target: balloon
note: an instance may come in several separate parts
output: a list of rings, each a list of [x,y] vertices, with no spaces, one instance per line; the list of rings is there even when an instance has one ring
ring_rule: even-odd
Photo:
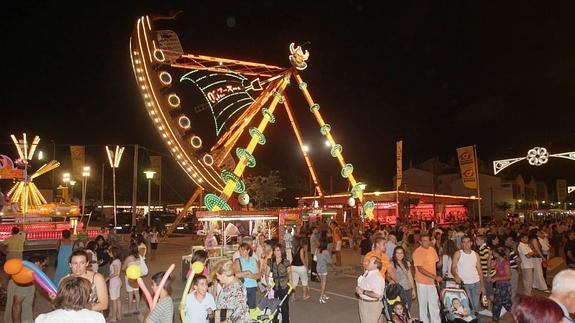
[[[15,259],[10,259],[5,262],[4,266],[4,270],[7,274],[12,275],[16,274],[22,270],[23,266],[22,260],[21,259],[13,258]]]
[[[238,195],[238,201],[240,205],[244,206],[248,204],[250,200],[250,198],[248,194],[244,192]]]
[[[13,278],[14,282],[20,285],[27,285],[33,282],[34,281],[33,272],[33,271],[27,268],[22,268],[22,270],[16,274],[12,276],[12,280]]]
[[[152,304],[152,308],[151,306],[150,311],[152,311],[159,300],[160,295],[160,291],[163,287],[168,278],[175,268],[175,264],[171,264],[167,271],[165,273],[159,285],[158,286],[158,291],[155,293],[154,298]]]
[[[195,274],[199,274],[203,272],[204,268],[204,264],[200,261],[197,261],[192,264],[190,274],[187,279],[187,280],[182,296],[182,302],[185,303],[188,294]],[[185,307],[181,307],[180,310],[180,315],[182,323],[188,323],[185,311]]]
[[[57,288],[53,281],[37,266],[34,264],[28,261],[24,260],[23,264],[27,269],[31,270],[37,275],[40,280],[50,287],[54,294],[57,292]]]
[[[139,265],[135,265],[135,264],[129,266],[126,271],[126,274],[129,279],[131,279],[135,280],[141,277],[141,269]]]
[[[153,306],[153,301],[151,295],[144,282],[141,277],[140,279],[138,276],[137,281],[137,282],[146,299],[147,302],[151,312],[151,310]]]
[[[204,266],[203,262],[199,261],[197,261],[192,264],[192,269],[195,274],[199,274],[203,272],[204,270]]]
[[[37,273],[33,273],[33,276],[36,282],[48,295],[51,299],[54,299],[56,295],[56,291],[52,290],[50,286],[37,275],[35,274]]]

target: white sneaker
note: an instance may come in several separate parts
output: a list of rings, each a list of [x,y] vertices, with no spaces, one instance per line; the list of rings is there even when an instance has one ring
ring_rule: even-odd
[[[483,310],[477,313],[483,316],[492,317],[492,312],[486,309]]]
[[[505,315],[506,312],[507,314],[507,311],[503,306],[500,313],[500,318],[504,315]]]

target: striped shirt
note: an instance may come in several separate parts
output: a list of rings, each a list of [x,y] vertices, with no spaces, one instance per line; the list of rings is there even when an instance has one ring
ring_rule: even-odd
[[[509,252],[509,256],[510,268],[513,269],[518,269],[519,265],[518,264],[518,257],[517,253],[514,250],[510,250]]]
[[[491,249],[485,244],[483,244],[479,249],[480,258],[481,266],[484,278],[485,277],[491,277],[495,275],[495,271],[493,267],[489,268],[489,261],[492,256]]]

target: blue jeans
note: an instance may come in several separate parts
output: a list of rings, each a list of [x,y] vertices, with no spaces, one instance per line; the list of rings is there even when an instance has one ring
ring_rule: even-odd
[[[463,287],[471,301],[472,309],[475,312],[479,312],[481,309],[480,294],[481,296],[481,286],[480,282],[475,282],[477,283],[469,284],[463,284]]]
[[[256,308],[257,304],[256,303],[256,299],[257,287],[249,287],[251,288],[246,288],[247,294],[247,304],[250,310]]]

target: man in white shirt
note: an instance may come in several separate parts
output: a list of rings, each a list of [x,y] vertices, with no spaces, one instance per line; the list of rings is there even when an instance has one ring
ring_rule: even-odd
[[[531,295],[531,292],[533,284],[533,280],[534,266],[533,262],[531,258],[534,255],[533,251],[528,244],[528,237],[524,234],[519,234],[520,242],[517,249],[519,255],[521,260],[521,266],[523,282],[523,290],[525,295]]]
[[[382,265],[381,260],[374,256],[369,259],[366,266],[366,272],[358,278],[358,285],[356,288],[356,293],[360,296],[359,305],[360,323],[377,323],[381,315],[383,307],[383,304],[381,300],[384,294],[385,286],[385,281],[380,272]]]
[[[574,323],[575,321],[571,318],[569,313],[575,313],[575,270],[571,269],[565,269],[557,274],[553,279],[552,288],[552,292],[549,298],[557,303],[561,308],[564,314],[563,322],[567,322]]]
[[[472,245],[472,239],[468,236],[464,236],[461,241],[462,249],[455,252],[451,267],[451,271],[456,282],[463,285],[463,287],[470,298],[474,310],[477,314],[481,309],[480,302],[481,293],[486,294],[486,290],[484,286],[483,277],[479,255],[471,249]],[[485,312],[484,314],[490,314]]]

